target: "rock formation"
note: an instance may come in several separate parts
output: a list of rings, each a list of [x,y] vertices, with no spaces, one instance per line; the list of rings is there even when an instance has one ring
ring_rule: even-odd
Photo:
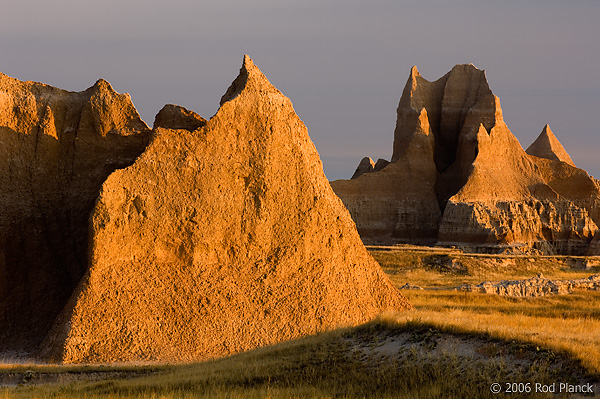
[[[490,281],[475,285],[466,284],[455,288],[461,291],[485,293],[517,297],[537,297],[551,295],[563,295],[568,294],[577,289],[586,290],[600,290],[600,275],[598,274],[585,278],[570,280],[554,280],[545,278],[540,274],[539,276],[524,280],[512,280]]]
[[[196,113],[183,107],[171,104],[166,104],[159,112],[156,116],[153,127],[154,129],[162,127],[165,127],[173,129],[183,129],[192,131],[204,126],[208,121]]]
[[[527,154],[538,157],[564,162],[574,167],[575,165],[562,145],[553,133],[548,124],[547,123],[538,138],[526,149]]]
[[[540,251],[544,253],[585,254],[600,222],[600,185],[584,171],[573,166],[568,155],[547,126],[531,148],[530,154],[526,153],[504,122],[499,100],[490,90],[484,72],[470,65],[456,65],[448,74],[433,83],[425,80],[413,66],[398,107],[392,163],[380,172],[370,172],[350,181],[336,180],[331,185],[350,211],[364,241],[430,243],[453,245],[466,245],[479,250]]]
[[[381,170],[387,166],[390,162],[384,159],[379,158],[375,164],[370,157],[364,157],[360,162],[351,178],[351,179],[355,179],[360,176],[366,173],[376,172]]]
[[[246,55],[241,71],[221,100],[221,108],[203,127],[185,131],[178,118],[161,117],[150,145],[132,166],[115,172],[105,181],[91,219],[91,252],[89,269],[46,341],[44,354],[68,363],[143,360],[175,361],[213,358],[337,327],[365,322],[386,309],[402,310],[410,306],[363,247],[350,215],[333,192],[324,175],[318,154],[290,101],[274,87]],[[184,111],[171,109],[168,113],[186,116]]]
[[[116,93],[107,81],[101,80],[84,92],[69,92],[39,83],[25,82],[0,74],[0,341],[0,352],[11,350],[16,353],[31,351],[41,342],[87,268],[88,218],[103,182],[110,173],[117,169],[130,165],[146,146],[150,131],[140,118],[128,95]]]
[[[375,162],[369,157],[364,157],[360,162],[351,178],[352,179],[354,179],[365,173],[369,173],[374,171]]]
[[[390,162],[384,159],[380,158],[379,158],[375,164],[373,171],[379,171],[386,167]]]
[[[596,233],[589,246],[586,255],[589,256],[593,256],[600,255],[600,230],[597,230]]]

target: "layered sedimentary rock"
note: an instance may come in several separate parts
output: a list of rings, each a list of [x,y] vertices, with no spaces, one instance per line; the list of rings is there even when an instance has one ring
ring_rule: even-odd
[[[240,73],[221,100],[220,110],[203,126],[194,130],[177,129],[160,122],[149,146],[131,167],[114,172],[105,182],[91,220],[91,254],[89,270],[46,341],[44,354],[65,362],[151,360],[173,361],[213,358],[337,327],[365,322],[386,309],[402,310],[410,307],[363,246],[350,216],[325,179],[320,158],[290,101],[275,88],[246,55]]]
[[[15,352],[30,351],[41,342],[87,268],[88,218],[103,182],[113,170],[130,165],[146,146],[150,131],[140,118],[128,95],[115,92],[107,81],[101,80],[84,92],[69,92],[39,83],[25,82],[0,74],[0,351],[11,350]]]
[[[586,253],[586,255],[591,256],[596,256],[600,255],[600,230],[598,230],[595,235],[590,244]]]
[[[437,200],[435,191],[436,171],[434,160],[434,139],[427,117],[427,111],[423,109],[411,141],[405,145],[406,162],[392,162],[381,171],[364,174],[354,180],[339,180],[331,183],[332,187],[350,211],[361,235],[365,241],[386,241],[409,236],[415,241],[426,243],[435,242],[438,226],[442,215]]]
[[[499,100],[490,90],[484,72],[470,64],[456,66],[445,76],[434,82],[426,81],[413,66],[398,107],[392,162],[381,172],[371,172],[351,181],[333,181],[332,186],[350,211],[363,238],[367,241],[399,241],[420,243],[427,240],[449,245],[467,245],[477,249],[512,249],[522,251],[538,250],[547,253],[585,254],[600,223],[600,185],[584,171],[575,167],[564,149],[547,126],[527,154],[504,122]],[[412,215],[407,222],[397,223],[406,214]]]
[[[517,297],[536,297],[552,295],[565,295],[570,293],[574,290],[600,290],[600,275],[598,274],[585,278],[569,280],[554,280],[545,278],[540,274],[539,276],[524,280],[513,280],[489,281],[476,285],[467,284],[455,288],[461,291],[485,293]]]

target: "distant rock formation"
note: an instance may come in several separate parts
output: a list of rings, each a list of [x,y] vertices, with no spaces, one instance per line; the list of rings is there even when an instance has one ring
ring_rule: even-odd
[[[317,152],[289,99],[274,87],[246,55],[240,73],[222,98],[220,110],[201,128],[183,131],[179,118],[161,117],[150,145],[131,167],[114,172],[105,182],[91,218],[91,266],[46,341],[44,354],[67,363],[145,360],[186,361],[218,357],[337,327],[365,322],[386,309],[402,310],[411,307],[364,248],[349,214],[328,184]],[[187,114],[171,107],[169,113]]]
[[[350,211],[363,239],[368,242],[404,242],[469,246],[476,249],[488,251],[514,250],[581,255],[586,253],[600,222],[600,184],[583,170],[575,168],[563,148],[547,126],[530,150],[535,156],[527,154],[504,122],[499,100],[491,91],[484,72],[470,64],[456,66],[447,74],[435,82],[426,81],[413,66],[398,107],[392,163],[380,172],[370,172],[350,181],[339,180],[330,183]]]
[[[379,158],[375,164],[373,171],[376,172],[381,170],[391,163],[385,159]]]
[[[375,162],[369,157],[364,157],[360,162],[351,178],[352,179],[354,179],[365,173],[369,173],[374,171]]]
[[[84,92],[68,92],[41,83],[25,82],[0,74],[0,343],[0,351],[29,352],[41,342],[87,268],[88,218],[103,182],[112,171],[131,164],[147,145],[150,130],[140,118],[128,94],[117,94],[108,82],[101,80]]]
[[[156,116],[153,127],[154,129],[162,127],[174,129],[183,129],[192,131],[202,127],[208,122],[202,117],[196,113],[183,107],[171,104],[166,104],[159,112]]]
[[[589,246],[586,255],[589,256],[600,255],[600,230],[597,230],[596,233]]]
[[[575,165],[562,145],[553,133],[548,124],[546,124],[543,130],[536,140],[527,148],[526,153],[533,156],[564,162],[575,168]]]
[[[457,287],[456,289],[461,291],[494,294],[505,296],[520,297],[538,297],[552,295],[565,295],[571,293],[574,289],[600,290],[600,273],[586,278],[570,280],[554,280],[545,278],[540,274],[539,276],[524,280],[512,280],[490,281],[475,285],[468,284]]]
[[[360,162],[353,175],[352,175],[351,179],[355,179],[362,175],[366,173],[376,172],[381,170],[387,166],[390,162],[386,160],[381,158],[380,157],[376,163],[372,162],[374,161],[369,157],[364,157]]]

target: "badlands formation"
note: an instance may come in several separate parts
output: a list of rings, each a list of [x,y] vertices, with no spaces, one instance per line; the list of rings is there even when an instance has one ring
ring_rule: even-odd
[[[437,81],[429,82],[413,67],[399,102],[391,163],[378,171],[369,159],[363,159],[352,179],[331,181],[333,189],[349,210],[364,241],[386,243],[399,242],[456,245],[478,251],[500,251],[574,255],[600,255],[600,182],[577,167],[547,125],[534,143],[525,152],[504,121],[499,100],[491,91],[484,72],[470,64],[457,66]]]
[[[411,307],[364,248],[349,213],[326,181],[319,156],[291,102],[276,89],[246,55],[240,73],[221,100],[220,110],[209,121],[179,106],[167,105],[158,113],[152,132],[141,120],[128,95],[117,94],[104,80],[82,93],[71,93],[43,85],[0,76],[0,107],[2,159],[0,267],[0,350],[4,354],[38,351],[40,357],[66,363],[129,361],[189,361],[223,356],[333,328],[364,323],[383,311],[407,309]]]
[[[0,353],[30,351],[40,343],[87,269],[88,247],[88,219],[104,180],[115,170],[132,164],[148,143],[151,131],[140,118],[129,97],[115,92],[107,81],[100,80],[84,92],[69,92],[38,83],[18,81],[0,73],[0,323]]]

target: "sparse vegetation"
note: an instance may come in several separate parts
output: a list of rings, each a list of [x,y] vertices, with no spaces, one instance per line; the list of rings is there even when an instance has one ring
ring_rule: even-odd
[[[194,364],[126,367],[92,366],[39,366],[25,365],[0,368],[0,378],[8,373],[18,374],[22,379],[20,386],[0,389],[0,399],[19,398],[308,398],[488,398],[518,397],[511,394],[491,394],[489,387],[494,382],[528,382],[549,383],[556,381],[575,383],[600,380],[600,291],[578,291],[568,295],[533,298],[513,298],[484,294],[454,291],[447,289],[465,283],[478,283],[484,280],[529,278],[541,272],[546,276],[564,279],[580,278],[599,271],[574,269],[561,259],[524,257],[474,256],[447,251],[432,253],[421,251],[371,251],[398,287],[408,282],[433,290],[406,290],[402,291],[417,308],[413,311],[387,315],[375,322],[355,328],[339,330],[263,348],[222,359]],[[41,385],[43,373],[71,374],[71,378],[62,378],[53,384]],[[554,397],[547,394],[529,393],[527,398]]]

